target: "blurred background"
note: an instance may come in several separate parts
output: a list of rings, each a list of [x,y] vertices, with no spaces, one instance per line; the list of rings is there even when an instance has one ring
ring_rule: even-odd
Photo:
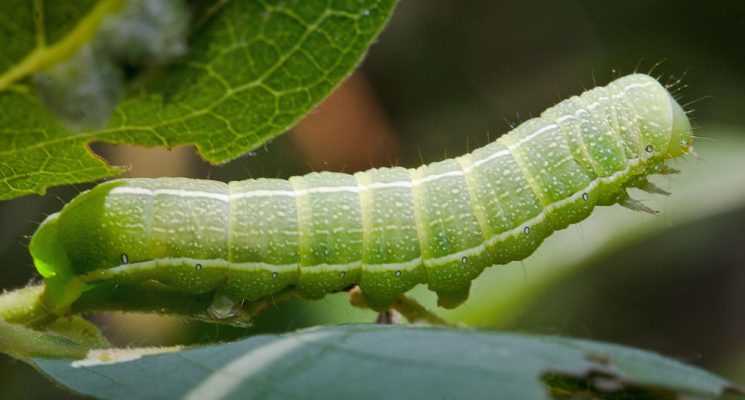
[[[682,102],[693,112],[699,155],[674,164],[684,173],[655,181],[674,195],[666,198],[637,192],[635,196],[663,213],[652,217],[616,207],[601,209],[585,222],[551,236],[536,254],[523,262],[489,269],[475,283],[470,301],[454,311],[435,310],[448,319],[479,328],[572,336],[618,343],[653,350],[712,371],[745,385],[745,50],[745,2],[655,1],[499,1],[403,0],[359,71],[290,133],[223,167],[206,165],[190,147],[168,151],[96,144],[94,150],[115,164],[131,166],[130,176],[186,176],[230,181],[255,177],[287,177],[316,170],[352,172],[378,166],[412,166],[460,154],[485,144],[562,99],[634,71],[650,72],[668,84],[683,78]],[[153,316],[113,314],[91,316],[115,344],[123,346],[209,342],[263,332],[278,332],[319,324],[373,321],[375,314],[351,308],[341,293],[317,302],[291,301],[263,314],[249,330]],[[27,251],[28,238],[40,222],[89,185],[53,189],[44,197],[28,197],[0,203],[0,289],[16,289],[38,279]],[[77,398],[58,388],[24,364],[0,355],[0,398]],[[434,309],[434,296],[419,287],[413,294]]]

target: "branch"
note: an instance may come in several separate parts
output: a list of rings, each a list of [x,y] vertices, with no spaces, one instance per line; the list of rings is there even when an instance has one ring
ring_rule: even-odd
[[[453,326],[451,324],[430,311],[416,301],[402,294],[391,306],[391,309],[396,311],[405,317],[411,323],[423,322],[431,325],[448,326]],[[349,292],[350,302],[353,306],[361,308],[370,308],[367,303],[362,292],[358,287],[356,287]]]

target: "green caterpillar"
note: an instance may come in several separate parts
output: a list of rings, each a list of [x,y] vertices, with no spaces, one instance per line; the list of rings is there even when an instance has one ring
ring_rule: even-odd
[[[78,196],[60,212],[47,217],[33,236],[30,248],[36,267],[46,280],[45,306],[58,315],[64,314],[83,292],[99,285],[113,283],[143,288],[153,281],[179,294],[213,295],[212,317],[229,318],[240,305],[292,290],[311,300],[358,284],[371,308],[386,309],[398,296],[420,283],[437,292],[440,306],[455,307],[467,298],[471,281],[487,267],[528,257],[549,234],[587,217],[595,206],[620,203],[639,210],[645,207],[627,196],[626,187],[656,190],[646,179],[649,174],[673,172],[664,162],[692,151],[693,137],[686,113],[659,82],[648,76],[636,73],[564,101],[491,143],[466,155],[410,169],[384,168],[349,174],[323,172],[287,179],[256,179],[226,183],[187,179],[125,179],[104,183]]]

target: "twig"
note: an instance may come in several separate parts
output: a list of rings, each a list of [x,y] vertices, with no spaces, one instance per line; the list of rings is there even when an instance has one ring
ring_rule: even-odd
[[[453,326],[451,324],[425,308],[415,300],[403,295],[402,295],[391,305],[390,309],[399,313],[407,319],[411,323],[417,323],[421,322],[433,325],[448,326]],[[350,302],[353,306],[361,308],[371,308],[368,304],[362,292],[358,286],[349,291]]]

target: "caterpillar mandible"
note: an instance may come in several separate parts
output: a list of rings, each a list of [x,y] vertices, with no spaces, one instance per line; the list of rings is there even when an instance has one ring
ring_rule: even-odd
[[[499,139],[466,155],[409,169],[399,167],[374,169],[353,174],[322,172],[288,179],[256,179],[226,183],[187,179],[123,179],[104,183],[82,194],[43,222],[33,236],[30,248],[36,267],[48,282],[43,303],[57,315],[63,315],[85,290],[104,283],[140,286],[155,282],[181,294],[213,295],[213,317],[230,318],[237,306],[292,290],[311,300],[358,284],[371,308],[385,309],[401,294],[422,283],[437,293],[440,306],[455,307],[467,298],[471,281],[487,267],[528,257],[547,236],[587,217],[595,206],[619,204],[642,210],[644,205],[629,198],[625,188],[636,187],[653,192],[659,190],[646,180],[648,175],[674,172],[664,162],[692,151],[693,137],[687,115],[666,89],[651,76],[634,74],[568,99],[525,122]]]

